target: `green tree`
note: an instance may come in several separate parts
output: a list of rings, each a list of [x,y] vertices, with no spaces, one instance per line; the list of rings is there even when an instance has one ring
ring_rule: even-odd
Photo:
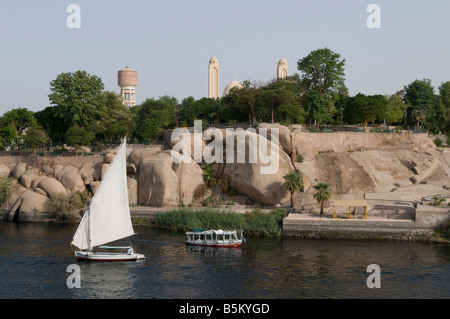
[[[439,93],[443,106],[445,109],[445,115],[446,119],[444,128],[447,133],[450,132],[450,81],[449,81],[442,83],[439,87]]]
[[[332,196],[332,192],[331,185],[326,183],[320,183],[312,187],[318,191],[313,197],[322,205],[321,206],[320,214],[322,217],[324,210],[324,203],[329,200]]]
[[[308,92],[304,98],[305,110],[308,115],[309,119],[317,122],[317,127],[320,128],[320,124],[331,122],[334,111],[334,105],[331,99],[324,94],[320,94],[318,90],[313,89]]]
[[[387,96],[388,102],[388,107],[385,114],[385,118],[388,125],[399,123],[404,119],[405,113],[407,106],[404,102],[401,96],[395,94],[388,97]]]
[[[103,93],[104,85],[101,79],[97,76],[88,74],[86,71],[77,71],[73,73],[63,73],[57,76],[57,78],[50,83],[50,89],[52,93],[48,96],[54,108],[54,115],[65,120],[67,129],[75,125],[84,128],[88,128],[95,119],[99,109],[105,102],[105,96]]]
[[[301,98],[303,91],[298,73],[285,79],[281,80],[276,79],[261,87],[257,102],[255,111],[258,119],[265,122],[272,122],[272,109],[274,122],[281,122],[299,124],[305,123],[305,112],[302,106],[302,102]]]
[[[256,123],[257,119],[256,118],[255,105],[257,101],[259,92],[260,92],[258,83],[247,80],[243,82],[243,88],[237,89],[239,90],[234,90],[234,94],[237,95],[238,99],[240,103],[239,104],[243,107],[243,111],[247,110],[248,114],[248,118],[249,122]]]
[[[46,131],[48,135],[52,142],[57,144],[59,143],[61,144],[65,142],[65,134],[68,128],[65,119],[59,118],[61,117],[56,116],[55,111],[55,107],[49,106],[43,110],[35,113],[35,117],[39,126],[43,127]]]
[[[294,170],[289,173],[283,177],[285,181],[283,185],[287,191],[289,191],[291,195],[291,206],[293,209],[294,205],[294,194],[296,191],[300,192],[303,186],[303,180],[302,175],[296,170]]]
[[[306,57],[298,61],[298,70],[301,71],[301,78],[306,90],[317,90],[321,94],[333,99],[336,95],[347,91],[345,84],[345,59],[341,59],[340,54],[334,52],[327,48],[311,51]]]
[[[74,147],[76,150],[76,155],[78,155],[78,150],[81,146],[85,145],[90,145],[93,140],[94,140],[95,136],[93,132],[87,131],[84,129],[77,126],[72,126],[74,127],[69,128],[66,133],[66,140],[68,145]]]
[[[34,116],[34,112],[28,110],[27,108],[19,108],[11,110],[3,114],[3,115],[0,119],[1,135],[5,143],[10,145],[13,144],[19,144],[20,140],[27,129],[36,126],[37,122]]]
[[[439,87],[439,91],[440,97],[444,106],[446,109],[450,109],[450,81],[449,81],[442,83]]]
[[[25,145],[32,147],[34,151],[34,152],[36,156],[36,148],[42,146],[44,146],[49,140],[49,138],[46,133],[45,130],[40,127],[36,126],[33,126],[28,129],[25,134],[23,140]]]
[[[416,121],[417,125],[416,127],[419,131],[421,127],[420,124],[421,122],[425,121],[426,117],[427,117],[426,112],[424,109],[416,108],[410,108],[411,116],[415,121]]]
[[[434,93],[434,89],[429,79],[422,80],[416,80],[405,87],[405,94],[404,98],[405,102],[408,106],[406,110],[406,125],[414,126],[417,122],[413,110],[422,110],[425,112],[425,116],[421,123],[431,132],[438,133],[445,124],[445,109],[439,96]]]
[[[219,110],[219,102],[217,99],[209,98],[203,98],[199,100],[195,100],[192,96],[183,100],[177,112],[179,119],[179,123],[185,124],[181,126],[193,126],[195,120],[208,120],[211,124],[216,121]]]
[[[7,126],[11,125],[19,134],[23,133],[25,129],[36,125],[38,123],[34,117],[34,112],[27,109],[20,107],[4,113],[1,119],[2,126]]]
[[[97,137],[97,140],[108,140],[109,144],[122,138],[129,133],[131,134],[133,130],[133,122],[131,110],[123,104],[119,95],[113,92],[105,91],[103,93],[105,97],[105,103],[98,108],[96,121],[91,125],[92,131],[96,133]]]
[[[176,118],[176,109],[178,102],[174,97],[163,96],[159,100],[151,99],[147,99],[140,105],[133,108],[135,113],[134,122],[136,123],[135,128],[134,136],[143,141],[155,139],[161,135],[165,129],[173,128],[175,126]]]
[[[383,121],[386,115],[386,111],[389,104],[387,98],[381,95],[367,96],[361,93],[360,93],[353,97],[349,97],[346,102],[344,113],[344,117],[347,122],[353,124],[362,124],[365,129],[369,124],[374,122],[377,118],[381,121]]]
[[[16,142],[18,137],[16,129],[11,126],[5,126],[7,127],[0,128],[0,147],[3,148],[7,146],[11,146]]]

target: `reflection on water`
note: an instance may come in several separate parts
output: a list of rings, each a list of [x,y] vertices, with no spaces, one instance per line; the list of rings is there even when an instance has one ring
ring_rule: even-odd
[[[76,226],[37,224],[16,224],[0,222],[0,267],[1,275],[0,298],[176,298],[199,299],[204,298],[237,299],[265,298],[269,299],[298,298],[450,298],[450,247],[442,245],[379,241],[333,241],[317,240],[249,238],[242,247],[233,249],[189,246],[184,244],[185,235],[157,231],[144,227],[135,229],[139,234],[132,241],[137,252],[145,254],[148,258],[135,262],[77,262],[69,245]],[[366,283],[369,274],[365,271],[370,264],[377,264],[382,268],[381,289],[368,289]],[[68,275],[66,266],[77,263],[81,270],[81,289],[67,289],[66,282]]]

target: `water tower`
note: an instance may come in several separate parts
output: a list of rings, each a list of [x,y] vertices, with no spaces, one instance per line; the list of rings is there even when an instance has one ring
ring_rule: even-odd
[[[126,68],[118,71],[118,84],[121,89],[121,94],[120,92],[122,98],[123,104],[129,107],[132,107],[136,105],[136,99],[135,90],[138,84],[138,76],[137,71],[133,69],[126,65]]]

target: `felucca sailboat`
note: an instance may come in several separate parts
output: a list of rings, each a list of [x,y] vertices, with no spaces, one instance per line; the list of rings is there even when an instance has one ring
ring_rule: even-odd
[[[132,247],[123,247],[101,246],[115,241],[129,237],[135,234],[132,225],[129,206],[128,196],[126,166],[126,137],[119,148],[115,157],[103,178],[100,186],[91,201],[89,206],[86,211],[72,240],[71,244],[80,250],[75,252],[76,258],[81,260],[104,261],[119,261],[143,259],[145,256],[141,254],[137,254]],[[94,248],[101,249],[105,249],[105,251],[94,251]],[[117,250],[120,252],[109,252]]]

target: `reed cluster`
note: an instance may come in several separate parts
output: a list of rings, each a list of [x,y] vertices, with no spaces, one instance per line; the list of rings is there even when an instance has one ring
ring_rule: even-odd
[[[277,209],[267,213],[257,209],[244,213],[238,213],[213,209],[195,210],[191,210],[187,208],[182,208],[177,210],[172,211],[158,215],[153,222],[156,227],[180,232],[191,231],[194,229],[211,229],[234,230],[242,231],[245,235],[259,237],[282,237],[282,221],[288,212],[282,209]]]

